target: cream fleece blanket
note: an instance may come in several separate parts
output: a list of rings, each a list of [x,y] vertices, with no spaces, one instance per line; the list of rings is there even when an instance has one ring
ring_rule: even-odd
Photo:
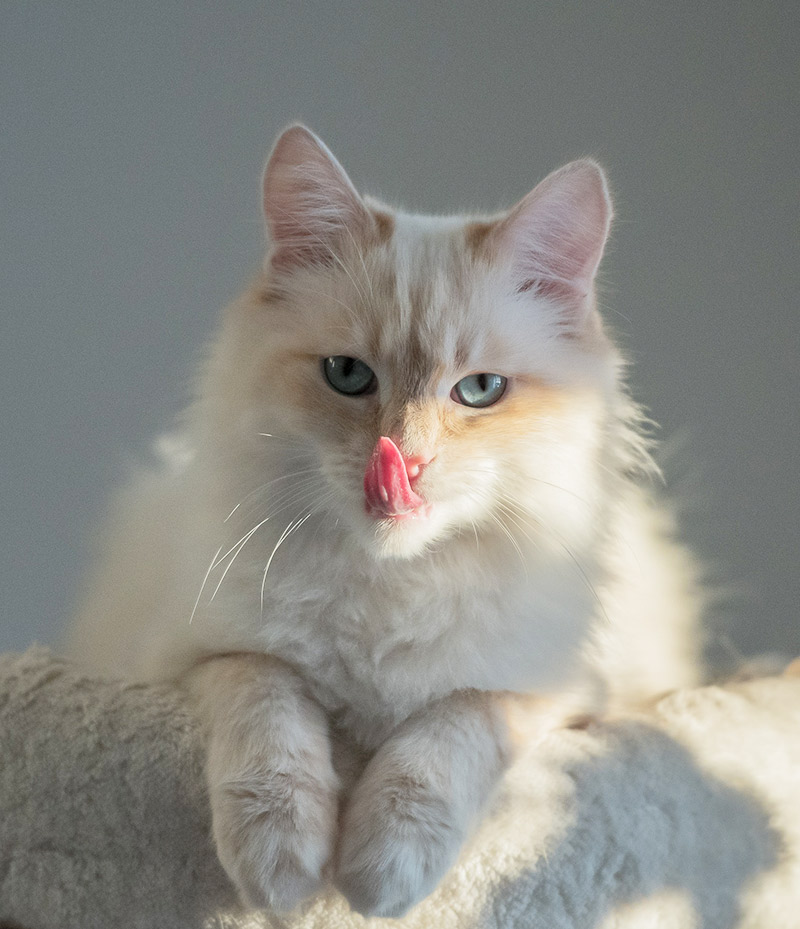
[[[519,761],[509,773],[489,815],[438,890],[400,921],[365,920],[352,914],[337,894],[315,902],[304,915],[282,921],[236,911],[230,886],[213,856],[202,776],[200,738],[177,690],[94,680],[39,647],[22,654],[0,657],[0,925],[36,929],[375,929],[597,929],[792,929],[800,926],[800,676],[782,676],[676,693],[661,700],[651,713],[577,731],[557,732]]]

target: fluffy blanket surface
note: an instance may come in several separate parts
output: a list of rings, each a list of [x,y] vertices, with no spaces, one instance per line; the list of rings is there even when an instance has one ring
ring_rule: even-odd
[[[406,929],[791,929],[800,926],[800,676],[786,675],[674,693],[661,700],[650,712],[578,730],[556,732],[521,758],[507,775],[490,812],[436,892],[399,921],[361,919],[335,893],[314,902],[305,913],[282,921],[237,910],[231,887],[213,854],[202,772],[202,741],[178,690],[93,679],[39,647],[22,654],[0,656],[0,925],[34,929],[339,929],[391,926]]]

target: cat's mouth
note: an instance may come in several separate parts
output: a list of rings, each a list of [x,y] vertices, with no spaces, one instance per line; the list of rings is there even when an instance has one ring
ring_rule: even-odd
[[[391,512],[387,513],[381,508],[372,506],[367,502],[365,502],[365,512],[369,516],[379,520],[385,520],[388,524],[405,522],[415,520],[425,520],[430,516],[431,510],[431,505],[426,503],[412,510],[397,513]]]
[[[364,479],[365,510],[371,517],[396,521],[425,519],[429,516],[431,505],[413,489],[413,485],[419,477],[422,470],[432,459],[425,456],[405,457],[391,437],[380,437],[366,467]]]

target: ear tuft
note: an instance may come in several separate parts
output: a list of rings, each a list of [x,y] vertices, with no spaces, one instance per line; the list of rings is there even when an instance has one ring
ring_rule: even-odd
[[[610,228],[612,213],[612,205],[604,172],[595,161],[587,159],[573,162],[552,173],[522,200],[499,225],[495,232],[495,239],[501,251],[510,254],[520,290],[533,290],[572,302],[582,301],[591,295],[595,275],[601,259]]]
[[[285,130],[278,139],[268,160],[263,179],[263,208],[270,235],[270,261],[273,266],[283,269],[313,264],[329,264],[334,256],[336,243],[343,234],[362,235],[371,225],[370,214],[345,171],[324,143],[304,125],[296,124]]]

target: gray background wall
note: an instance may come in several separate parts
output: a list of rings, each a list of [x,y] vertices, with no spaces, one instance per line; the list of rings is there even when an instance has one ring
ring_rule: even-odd
[[[324,137],[362,188],[419,209],[438,211],[511,204],[552,168],[583,153],[599,157],[610,170],[619,219],[605,267],[610,317],[636,364],[633,384],[667,437],[680,437],[669,471],[685,505],[687,534],[731,593],[723,610],[731,650],[800,649],[798,546],[800,535],[798,258],[798,7],[796,2],[441,3],[255,2],[196,4],[141,0],[134,3],[5,2],[0,10],[2,227],[0,489],[2,520],[0,649],[56,639],[74,596],[91,533],[109,489],[185,399],[187,376],[217,314],[259,261],[261,242],[258,183],[262,161],[277,130],[301,117]]]

